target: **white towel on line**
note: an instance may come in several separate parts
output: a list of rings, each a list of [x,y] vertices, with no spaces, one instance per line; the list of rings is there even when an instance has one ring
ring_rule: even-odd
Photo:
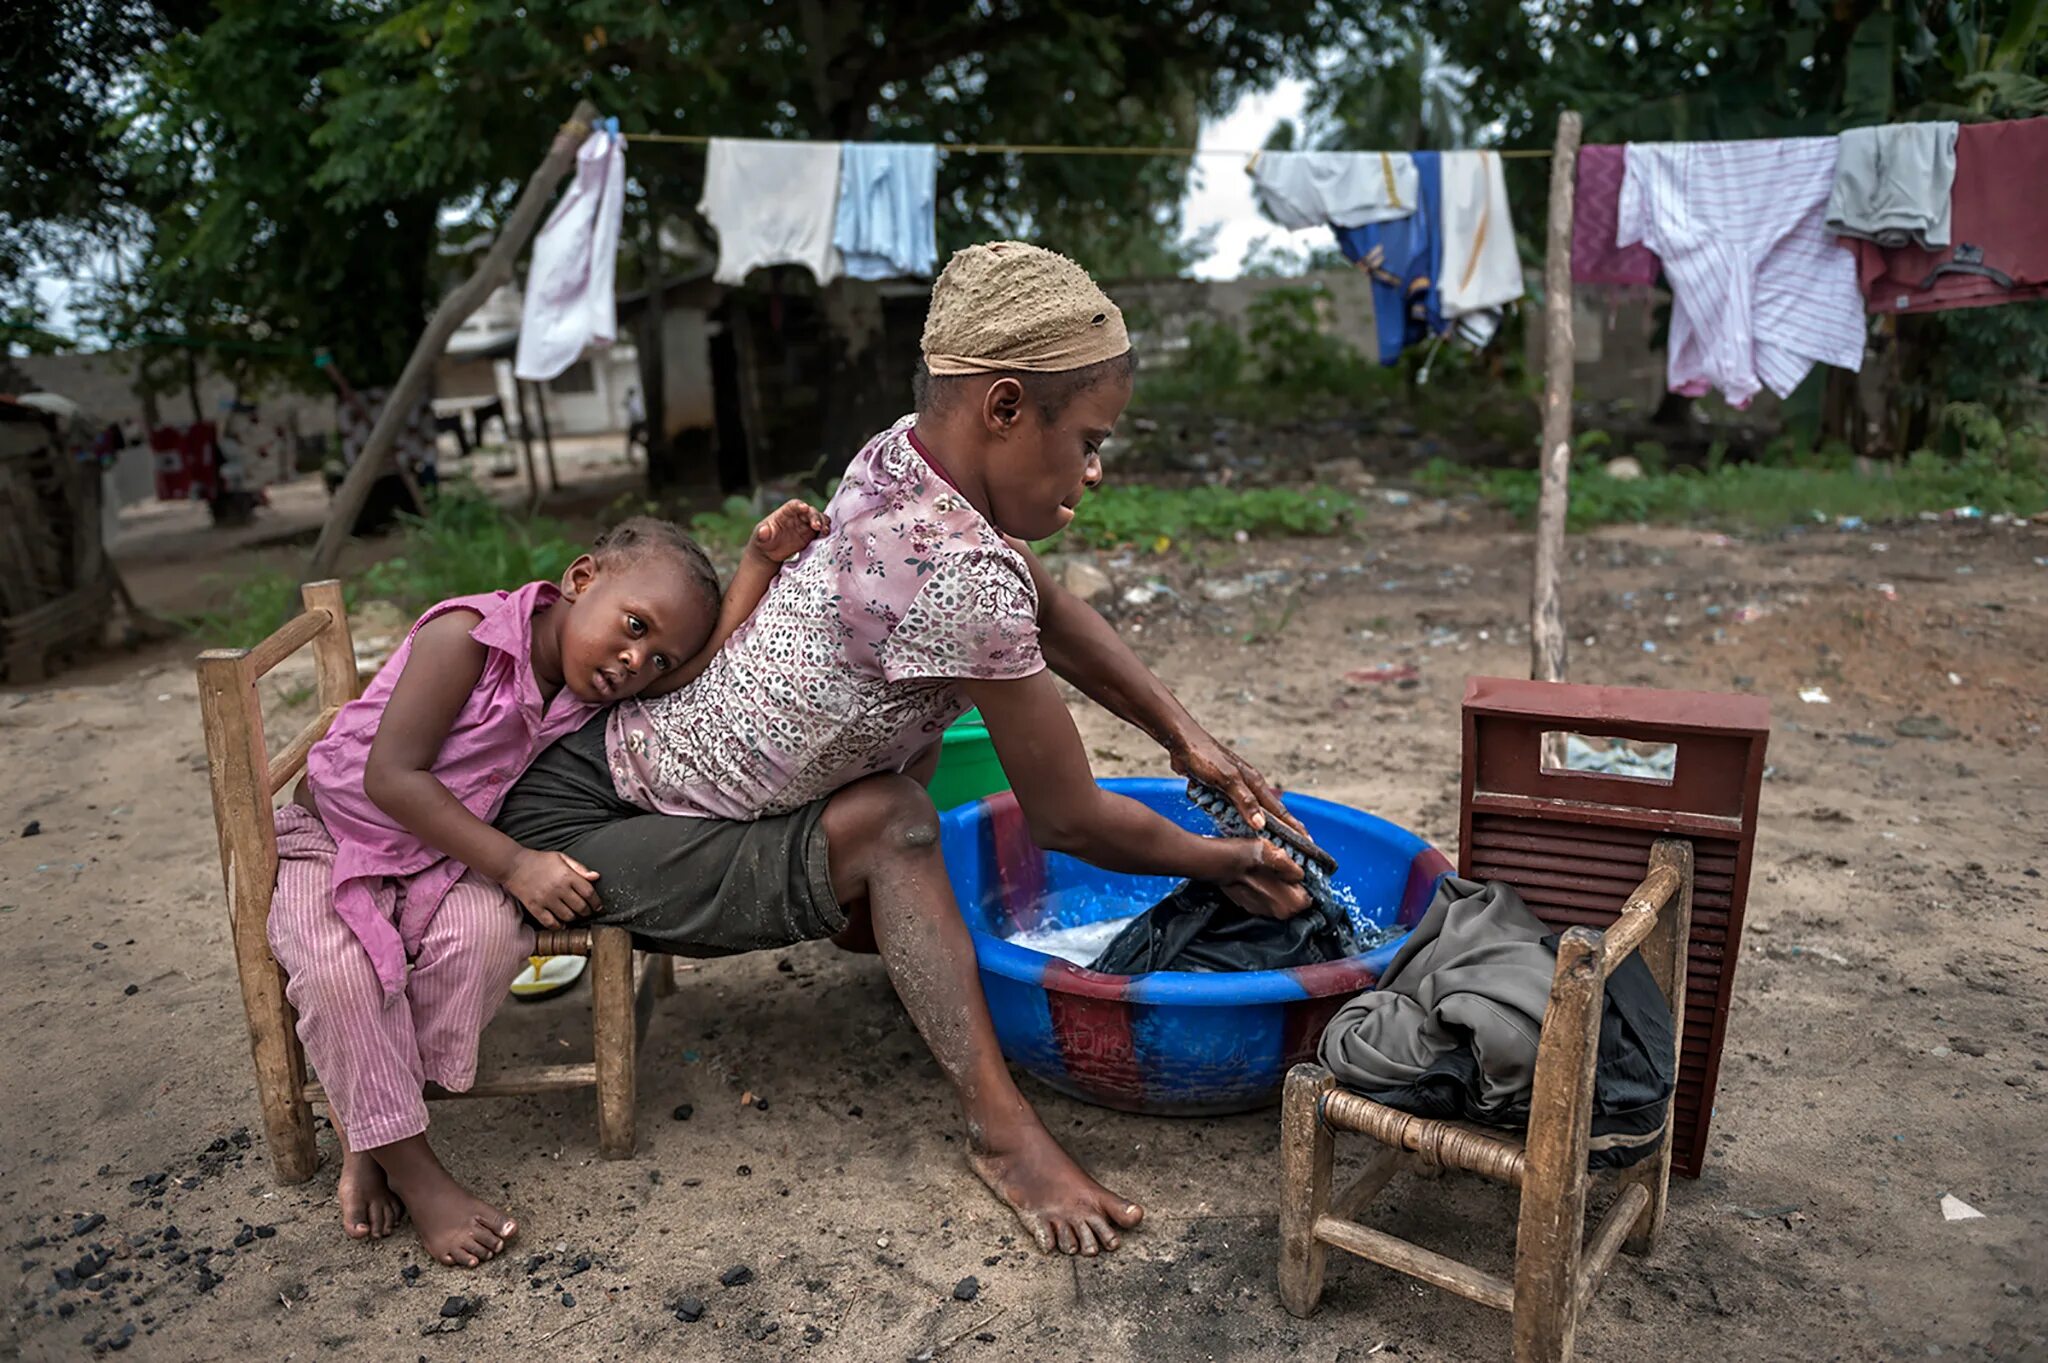
[[[514,365],[515,377],[527,381],[550,381],[572,366],[588,346],[607,346],[616,339],[615,284],[617,247],[622,222],[625,173],[624,139],[611,131],[594,131],[578,149],[575,180],[534,240]]]
[[[841,143],[714,138],[708,145],[704,187],[699,207],[718,235],[719,254],[713,280],[729,286],[741,285],[751,270],[781,263],[807,266],[821,286],[843,273],[842,255],[834,243],[841,179]]]

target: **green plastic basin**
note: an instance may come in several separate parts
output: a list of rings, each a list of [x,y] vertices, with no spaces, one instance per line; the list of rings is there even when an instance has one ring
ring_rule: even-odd
[[[935,807],[943,811],[1009,788],[1009,783],[978,711],[971,709],[952,724],[942,737],[941,756],[929,790]]]

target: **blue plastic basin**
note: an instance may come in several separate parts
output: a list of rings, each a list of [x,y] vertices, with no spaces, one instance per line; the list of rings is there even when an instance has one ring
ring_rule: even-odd
[[[1173,889],[1171,879],[1111,874],[1064,855],[1043,853],[1032,842],[1013,793],[1003,792],[943,813],[942,840],[950,878],[974,939],[984,988],[1004,1053],[1014,1064],[1055,1089],[1103,1106],[1155,1114],[1209,1114],[1251,1110],[1274,1102],[1289,1066],[1312,1056],[1323,1028],[1345,1000],[1374,983],[1398,949],[1398,940],[1345,960],[1275,971],[1233,973],[1159,972],[1127,977],[1093,972],[1005,939],[1037,927],[1069,926],[1139,913]],[[1421,837],[1372,815],[1312,797],[1288,796],[1288,806],[1341,865],[1336,878],[1375,924],[1413,926],[1451,863]],[[1182,781],[1142,778],[1104,781],[1102,786],[1145,804],[1192,831],[1213,832],[1209,819],[1187,801]]]

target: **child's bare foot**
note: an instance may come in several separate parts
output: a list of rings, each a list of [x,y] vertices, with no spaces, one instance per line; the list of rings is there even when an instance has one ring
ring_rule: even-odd
[[[475,1267],[496,1255],[517,1232],[517,1223],[500,1209],[469,1192],[442,1167],[422,1135],[379,1148],[376,1153],[390,1185],[405,1204],[422,1245],[433,1259],[450,1266]]]
[[[1110,1192],[1090,1176],[1064,1151],[1036,1118],[1028,1112],[1000,1133],[986,1133],[981,1140],[970,1140],[969,1164],[998,1197],[1009,1205],[1043,1251],[1092,1256],[1120,1245],[1118,1230],[1135,1228],[1143,1218],[1143,1208]]]
[[[345,1234],[354,1239],[387,1238],[396,1227],[404,1211],[403,1205],[391,1191],[383,1169],[368,1153],[344,1149],[338,1188],[338,1197]]]

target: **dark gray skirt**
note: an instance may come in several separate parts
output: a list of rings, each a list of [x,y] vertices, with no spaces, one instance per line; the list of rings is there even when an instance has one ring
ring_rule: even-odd
[[[588,922],[627,928],[642,949],[694,956],[724,955],[831,937],[845,927],[846,915],[831,891],[822,799],[789,814],[745,822],[652,814],[616,795],[605,753],[605,714],[545,750],[510,789],[495,825],[528,849],[562,852],[598,873],[599,910]]]

